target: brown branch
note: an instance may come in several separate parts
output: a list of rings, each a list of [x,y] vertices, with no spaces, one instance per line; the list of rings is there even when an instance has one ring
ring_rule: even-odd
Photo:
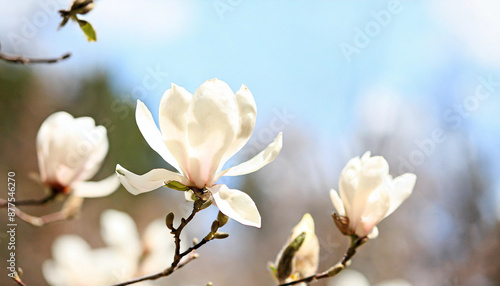
[[[192,247],[181,253],[180,249],[181,238],[180,240],[181,233],[184,228],[194,217],[196,213],[200,211],[202,206],[205,201],[198,199],[193,204],[193,209],[190,215],[186,219],[182,218],[180,225],[176,228],[172,228],[171,234],[174,234],[175,245],[175,249],[174,260],[171,265],[171,266],[161,272],[137,278],[124,282],[113,285],[116,286],[122,286],[129,285],[140,282],[148,280],[155,280],[160,278],[168,276],[177,270],[181,268],[199,256],[192,252],[205,244],[210,240],[205,238]],[[188,258],[181,263],[181,260],[189,254]]]
[[[333,266],[329,269],[323,272],[319,273],[297,280],[290,282],[279,284],[279,286],[286,286],[293,285],[304,282],[308,283],[317,280],[325,278],[332,277],[336,275],[346,268],[349,262],[356,253],[356,249],[366,242],[369,239],[366,237],[360,237],[362,238],[354,237],[356,238],[351,237],[351,242],[350,246],[347,250],[343,257],[337,264]]]
[[[11,207],[15,210],[17,217],[26,222],[39,227],[43,226],[47,224],[65,220],[74,218],[79,215],[83,201],[83,198],[74,196],[70,196],[66,201],[62,209],[62,210],[52,213],[45,215],[39,217],[30,215],[22,211],[15,206]]]
[[[14,203],[16,206],[23,205],[43,205],[53,200],[57,197],[57,193],[55,192],[51,192],[51,193],[46,196],[46,197],[39,199],[16,200]],[[0,208],[4,208],[8,206],[8,202],[4,199],[0,199]]]
[[[41,63],[50,64],[59,62],[64,60],[70,57],[72,53],[67,53],[57,58],[53,58],[39,59],[31,58],[20,55],[14,55],[5,53],[0,51],[0,59],[5,61],[7,62],[26,65],[29,64],[34,64]]]

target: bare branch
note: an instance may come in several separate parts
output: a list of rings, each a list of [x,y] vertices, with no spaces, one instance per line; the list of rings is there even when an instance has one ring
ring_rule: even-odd
[[[14,55],[6,53],[0,51],[0,59],[3,60],[7,62],[21,64],[25,65],[30,64],[35,64],[39,63],[50,64],[59,62],[64,60],[70,57],[72,53],[67,53],[57,58],[53,58],[39,59],[31,58],[20,55]]]
[[[53,200],[57,197],[57,193],[55,192],[51,192],[51,193],[46,196],[46,197],[39,199],[16,200],[15,204],[16,206],[25,205],[43,205]],[[8,206],[8,202],[4,199],[0,199],[0,208],[4,208]]]

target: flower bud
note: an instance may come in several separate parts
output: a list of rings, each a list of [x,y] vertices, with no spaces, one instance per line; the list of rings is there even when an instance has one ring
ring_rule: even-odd
[[[218,232],[214,234],[213,239],[224,239],[230,236],[229,235],[228,233]]]
[[[219,227],[222,227],[223,226],[228,222],[229,218],[229,217],[225,215],[221,212],[219,211],[218,213],[217,220],[219,223]]]
[[[172,212],[170,212],[166,217],[166,226],[171,230],[173,230],[174,213]]]

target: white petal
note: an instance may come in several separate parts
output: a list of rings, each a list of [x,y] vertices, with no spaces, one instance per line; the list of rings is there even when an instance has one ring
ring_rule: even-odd
[[[280,132],[273,142],[265,149],[251,159],[247,161],[236,166],[230,168],[218,174],[217,179],[221,176],[235,176],[242,175],[254,172],[260,169],[266,165],[272,162],[278,155],[281,150],[282,146],[282,133]]]
[[[257,208],[250,196],[243,192],[235,189],[230,189],[225,185],[216,185],[208,189],[212,195],[213,201],[222,213],[244,225],[252,226],[260,228],[261,224],[261,218]]]
[[[139,259],[142,251],[141,243],[135,222],[133,220],[127,213],[109,209],[103,212],[100,219],[101,227],[101,234],[104,241],[108,246],[111,246],[131,260]]]
[[[376,226],[375,226],[367,237],[370,239],[374,239],[378,237],[379,233],[378,227]]]
[[[116,174],[113,174],[105,179],[95,182],[86,181],[84,182],[77,182],[72,185],[72,190],[74,195],[76,196],[88,198],[101,197],[107,196],[114,192],[119,186],[120,182]]]
[[[391,200],[391,205],[389,210],[386,215],[386,217],[395,211],[402,203],[405,200],[410,196],[413,190],[414,186],[416,182],[416,175],[411,173],[406,173],[392,180],[392,189],[389,193]]]
[[[135,195],[142,193],[151,191],[165,185],[169,181],[177,181],[185,185],[189,185],[190,183],[187,179],[179,174],[173,172],[165,169],[154,169],[143,175],[138,175],[131,172],[127,170],[118,164],[116,167],[116,172],[120,181],[125,188],[131,193]]]
[[[339,195],[342,200],[345,212],[348,216],[352,215],[352,207],[356,193],[359,182],[359,173],[361,169],[361,161],[359,157],[354,158],[350,159],[342,171],[339,180]]]
[[[363,210],[361,218],[356,227],[355,231],[357,235],[361,237],[369,235],[373,229],[385,216],[390,207],[390,197],[385,187],[380,187],[370,195]]]
[[[223,156],[234,141],[239,127],[238,110],[238,106],[233,92],[225,82],[215,79],[204,82],[195,92],[191,103],[189,107],[188,120],[187,126],[188,130],[189,152],[190,158],[188,174],[190,180],[194,182],[198,188],[213,184],[216,172],[219,166]]]
[[[330,191],[330,197],[333,204],[337,212],[340,216],[346,216],[346,215],[343,203],[340,197],[336,191],[332,189]]]
[[[142,134],[144,138],[153,150],[154,150],[167,162],[173,167],[179,171],[182,170],[178,163],[168,149],[167,146],[163,140],[162,135],[159,130],[155,123],[151,113],[144,103],[137,99],[136,116],[136,120],[138,127]]]
[[[187,135],[187,112],[193,96],[185,89],[174,84],[172,84],[171,88],[166,91],[163,96],[160,103],[159,119],[159,123],[163,139],[168,149],[184,173],[185,175],[189,162]]]
[[[257,109],[254,98],[248,88],[244,85],[242,85],[239,91],[235,95],[238,106],[239,114],[239,127],[236,136],[235,141],[231,145],[224,155],[220,164],[217,170],[218,173],[222,169],[223,165],[247,143],[254,129],[256,118],[257,113]]]
[[[54,169],[49,166],[51,162],[49,156],[49,147],[50,143],[56,136],[55,132],[60,124],[63,122],[68,122],[69,120],[73,120],[73,117],[69,114],[63,111],[54,113],[45,119],[40,128],[37,134],[36,142],[37,148],[37,153],[40,172],[42,182],[43,181],[47,181],[49,175],[50,178],[55,177],[56,174],[46,173]]]

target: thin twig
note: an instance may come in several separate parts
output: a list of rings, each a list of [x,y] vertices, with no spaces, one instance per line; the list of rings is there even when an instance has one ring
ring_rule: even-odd
[[[51,192],[51,193],[46,196],[46,197],[39,199],[16,200],[14,204],[17,206],[24,205],[43,205],[51,201],[57,197],[57,193],[55,192]],[[4,208],[8,206],[8,202],[4,199],[0,199],[0,208]]]
[[[114,285],[115,286],[122,286],[129,285],[140,282],[148,280],[155,280],[164,277],[168,276],[177,270],[181,268],[199,256],[192,252],[205,244],[210,240],[203,239],[195,245],[191,247],[185,251],[181,253],[180,249],[181,238],[180,240],[181,233],[185,226],[193,219],[197,212],[199,212],[204,201],[199,199],[193,203],[193,209],[191,213],[186,219],[182,218],[180,225],[176,228],[172,228],[171,234],[174,234],[175,245],[175,249],[174,260],[171,265],[171,266],[161,272],[154,274],[141,277]],[[181,260],[189,254],[188,258],[181,263]]]
[[[53,58],[39,59],[31,58],[20,55],[14,55],[5,53],[0,51],[0,59],[8,62],[26,65],[29,64],[43,63],[48,64],[56,63],[64,60],[70,57],[72,53],[67,53],[57,58]]]
[[[279,284],[279,286],[286,286],[293,285],[304,282],[308,283],[317,280],[325,278],[332,277],[336,275],[346,268],[348,263],[356,253],[356,249],[360,246],[367,241],[367,237],[363,237],[357,238],[351,240],[350,246],[347,250],[343,257],[337,264],[333,266],[329,269],[323,272],[319,273],[297,280],[290,282]]]

